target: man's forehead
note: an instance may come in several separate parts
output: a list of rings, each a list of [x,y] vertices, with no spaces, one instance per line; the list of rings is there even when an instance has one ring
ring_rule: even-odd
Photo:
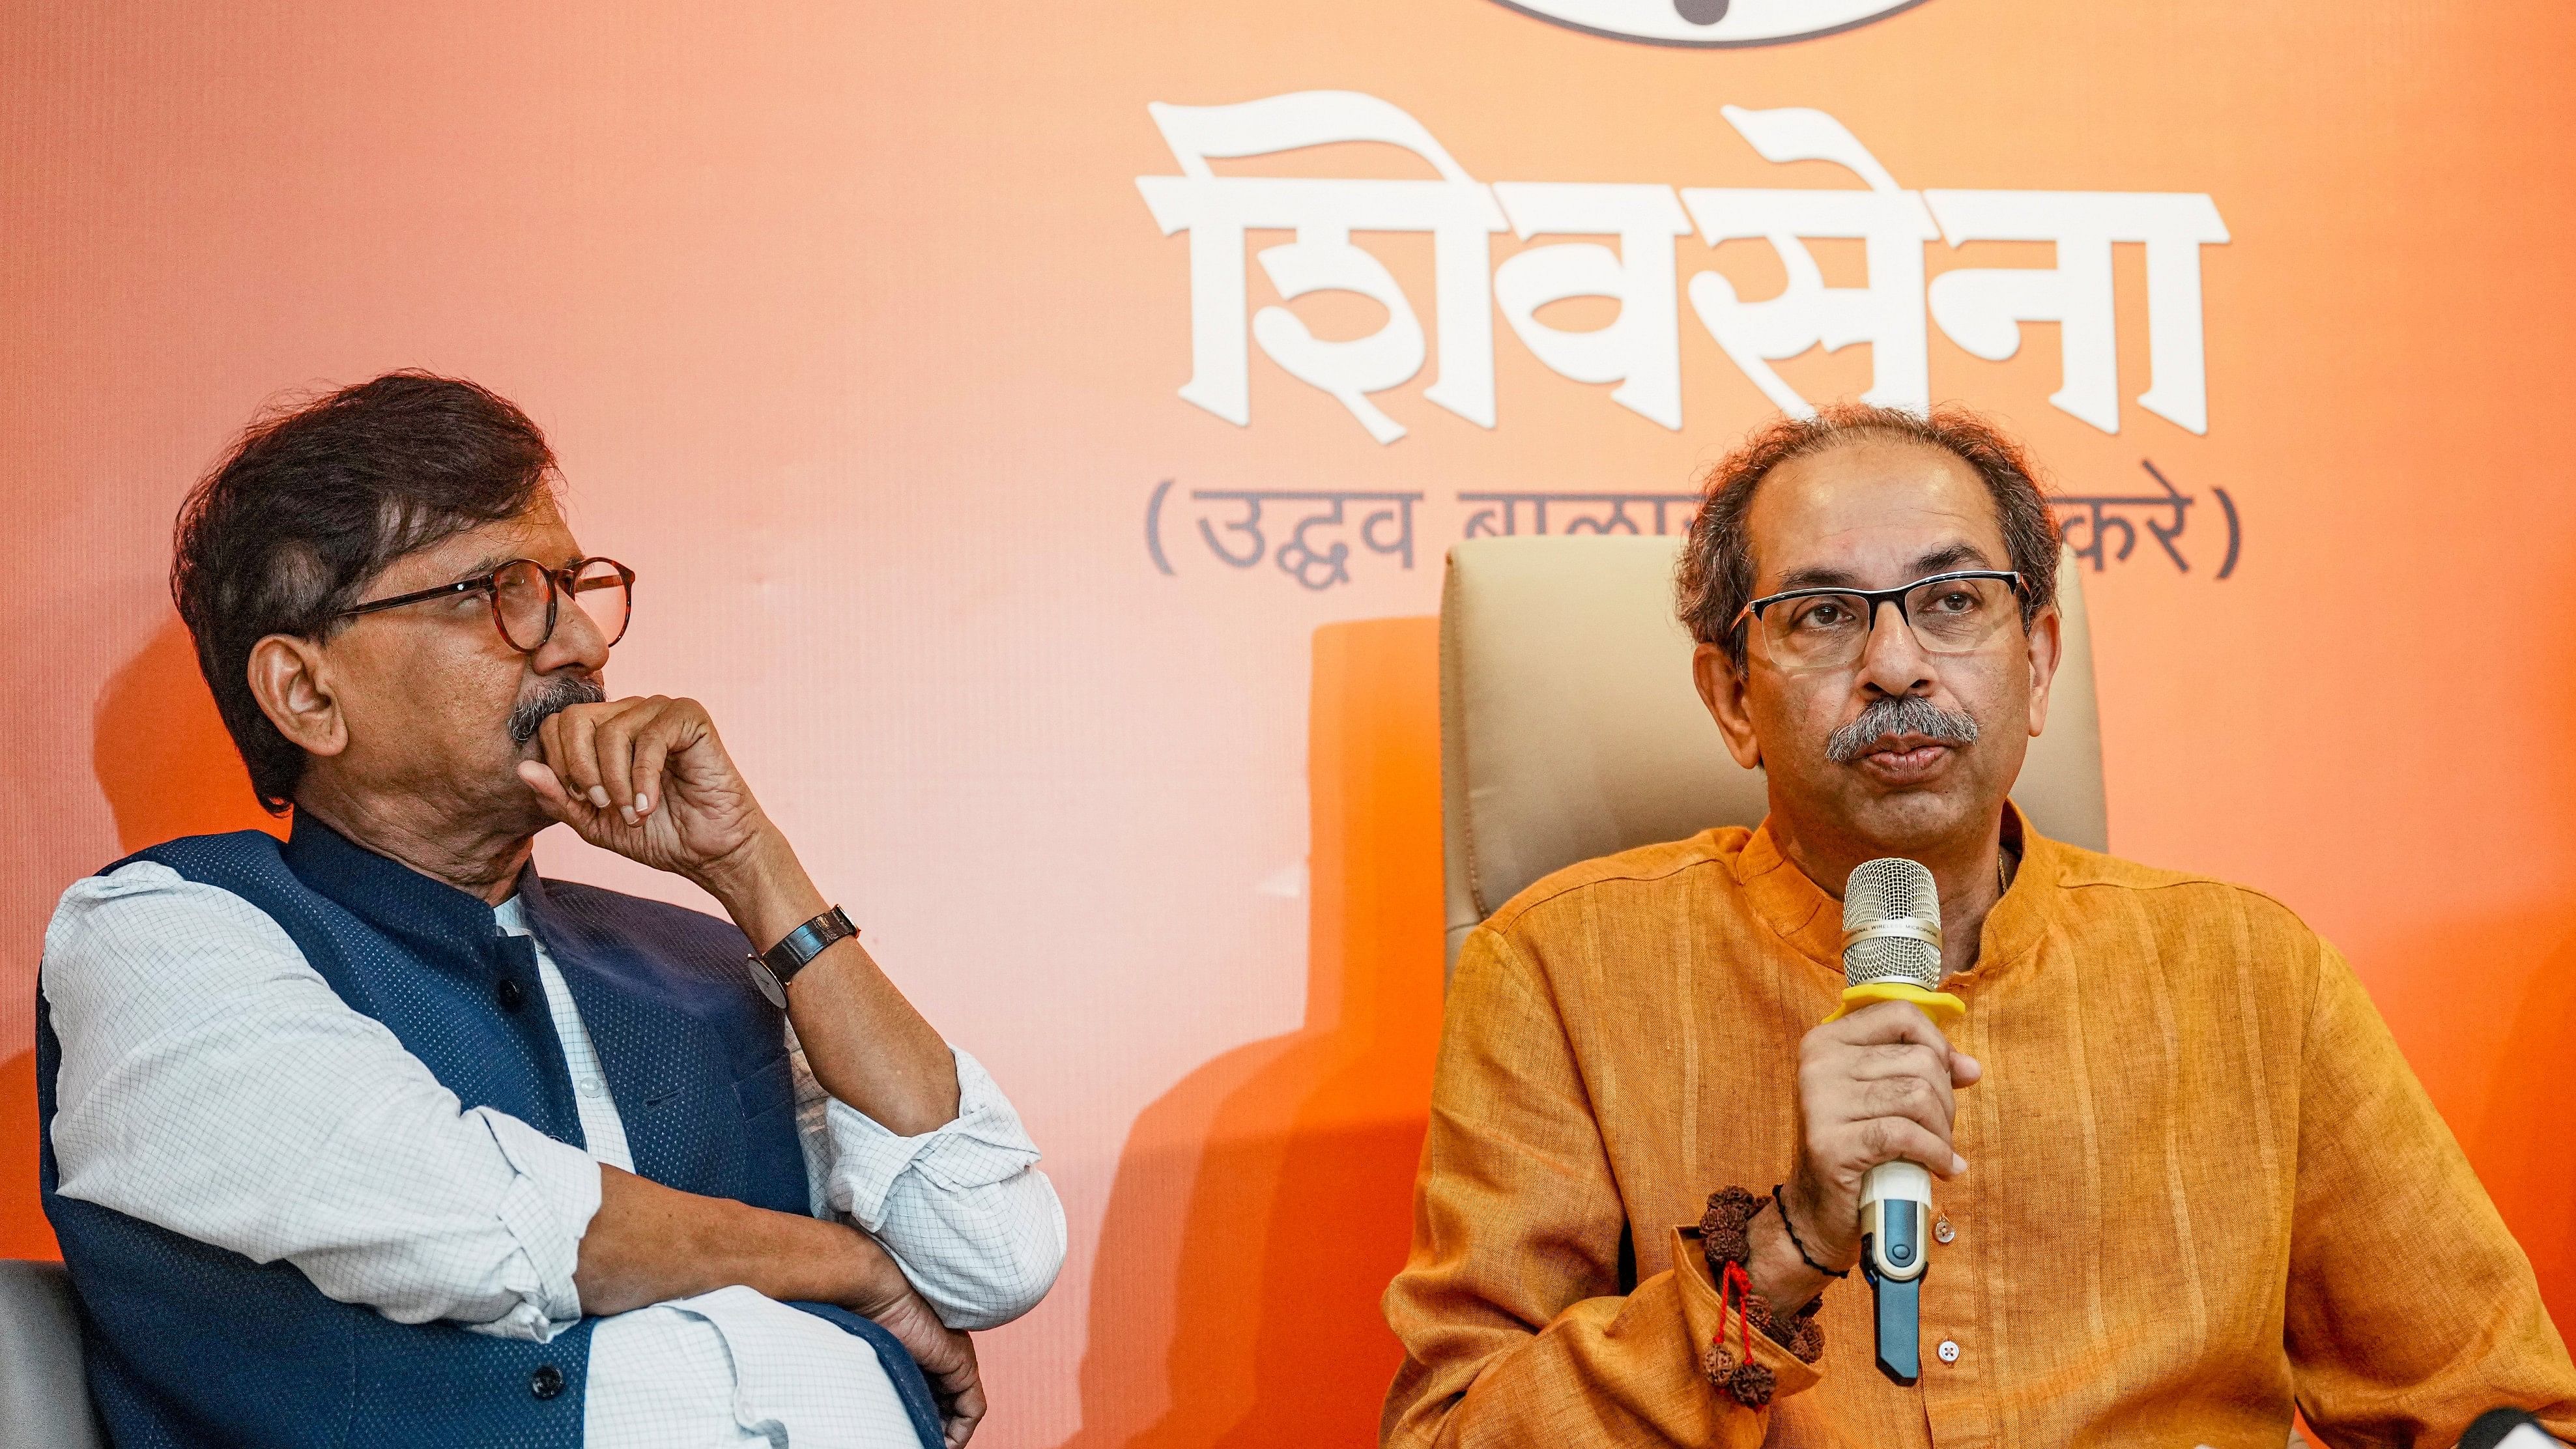
[[[1849,442],[1781,464],[1762,480],[1746,518],[1747,537],[1757,569],[1756,593],[1820,583],[1890,586],[1920,575],[1926,568],[2011,567],[1991,493],[1968,463],[1944,449],[1905,441],[1869,439]]]
[[[386,579],[418,577],[423,586],[471,576],[522,556],[558,567],[580,557],[580,550],[549,491],[540,491],[527,509],[509,518],[475,525],[394,561],[385,571]]]

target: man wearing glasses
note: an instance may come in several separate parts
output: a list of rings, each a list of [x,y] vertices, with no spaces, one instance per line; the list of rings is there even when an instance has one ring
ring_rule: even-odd
[[[582,550],[556,508],[553,454],[520,410],[473,384],[406,372],[347,389],[256,425],[187,500],[172,581],[210,687],[265,806],[294,817],[288,841],[253,832],[169,841],[69,888],[49,929],[39,988],[44,1200],[84,1306],[91,1397],[119,1444],[962,1445],[985,1407],[969,1337],[1034,1307],[1062,1263],[1064,1218],[1014,1110],[978,1064],[948,1046],[877,967],[736,771],[704,710],[688,699],[606,699],[602,671],[629,622],[636,572]],[[538,876],[530,862],[534,834],[559,821],[593,843],[701,885],[731,920]]]
[[[2296,1405],[2332,1444],[2451,1444],[2486,1409],[2528,1407],[2562,1437],[2576,1430],[2576,1376],[2521,1254],[2343,959],[2280,905],[2252,891],[2092,854],[2039,836],[2006,798],[2046,714],[2060,648],[2054,524],[2020,450],[1973,416],[1848,407],[1766,428],[1713,471],[1678,576],[1699,689],[1733,758],[1766,776],[1768,819],[1578,865],[1531,886],[1468,937],[1450,987],[1409,1260],[1384,1299],[1406,1357],[1386,1401],[1389,1446],[1542,1444],[1870,1446],[2281,1445]],[[1921,861],[1939,885],[1945,990],[1967,1003],[1946,1036],[1911,1002],[1874,1004],[1840,1020],[1841,890],[1857,864],[1888,855]],[[1902,1158],[1940,1178],[1920,1306],[1921,1377],[1902,1388],[1876,1370],[1869,1289],[1846,1279],[1859,1257],[1860,1186],[1869,1167]]]

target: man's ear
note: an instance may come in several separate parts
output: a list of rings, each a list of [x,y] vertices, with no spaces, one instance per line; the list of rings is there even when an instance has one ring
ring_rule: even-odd
[[[1746,697],[1744,676],[1721,645],[1699,643],[1693,654],[1693,674],[1700,696],[1718,726],[1731,756],[1745,769],[1760,768],[1763,759]]]
[[[342,753],[349,743],[348,727],[333,690],[326,655],[316,640],[274,633],[254,644],[247,665],[247,683],[261,710],[285,738],[309,754],[328,757]]]
[[[2033,620],[2028,635],[2030,679],[2028,729],[2032,738],[2041,735],[2045,726],[2054,676],[2063,658],[2063,638],[2062,617],[2053,603]]]

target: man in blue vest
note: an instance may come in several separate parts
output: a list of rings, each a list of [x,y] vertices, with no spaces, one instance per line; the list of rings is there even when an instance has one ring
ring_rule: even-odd
[[[172,580],[209,686],[265,806],[293,820],[288,840],[251,832],[169,841],[71,886],[49,929],[38,994],[44,1200],[84,1305],[91,1396],[118,1445],[962,1445],[985,1409],[967,1332],[1033,1308],[1062,1264],[1064,1217],[1015,1113],[980,1065],[947,1045],[879,969],[736,770],[703,707],[681,698],[608,699],[601,676],[629,617],[635,572],[582,550],[557,508],[555,458],[524,413],[472,383],[398,372],[258,422],[187,499]],[[731,920],[537,875],[531,840],[550,824],[704,889]]]

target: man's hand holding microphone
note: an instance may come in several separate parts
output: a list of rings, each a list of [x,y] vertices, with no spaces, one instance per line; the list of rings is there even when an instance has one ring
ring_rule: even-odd
[[[1798,1077],[1801,1137],[1796,1165],[1781,1195],[1791,1220],[1783,1225],[1775,1211],[1753,1219],[1751,1278],[1782,1319],[1803,1305],[1832,1281],[1803,1258],[1798,1244],[1823,1268],[1846,1272],[1859,1261],[1861,1188],[1870,1168],[1889,1161],[1913,1161],[1946,1180],[1967,1168],[1952,1146],[1956,1093],[1981,1079],[1979,1061],[1952,1047],[1921,1009],[1910,1002],[1887,1000],[1818,1026],[1802,1039]]]
[[[1935,1022],[1963,1016],[1966,1003],[1938,989],[1944,982],[1940,901],[1933,877],[1918,861],[1885,856],[1854,868],[1843,895],[1845,988],[1840,1008],[1802,1040],[1799,1086],[1801,1136],[1796,1168],[1780,1192],[1781,1212],[1751,1221],[1752,1284],[1769,1299],[1775,1319],[1795,1312],[1821,1291],[1825,1279],[1862,1266],[1872,1291],[1876,1362],[1890,1380],[1910,1386],[1919,1376],[1919,1293],[1927,1262],[1931,1177],[1952,1178],[1968,1167],[1954,1147],[1955,1093],[1983,1076],[1980,1062],[1952,1048]]]

